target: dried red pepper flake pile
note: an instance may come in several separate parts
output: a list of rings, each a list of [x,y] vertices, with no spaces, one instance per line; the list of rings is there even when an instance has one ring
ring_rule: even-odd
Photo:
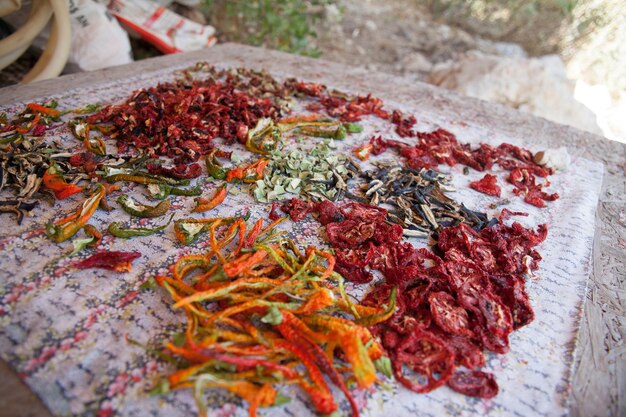
[[[288,79],[285,84],[289,88],[307,96],[316,98],[317,101],[309,104],[307,108],[312,111],[318,111],[324,109],[329,116],[338,118],[344,122],[353,122],[360,121],[363,116],[372,115],[389,121],[396,126],[396,132],[402,137],[412,137],[416,135],[412,129],[418,120],[413,116],[405,116],[401,111],[397,110],[390,112],[384,108],[384,101],[369,94],[365,96],[351,96],[335,90],[329,91],[325,85],[317,83],[303,82],[293,79]]]
[[[214,147],[213,139],[220,137],[229,142],[237,140],[245,144],[248,130],[256,125],[259,118],[264,117],[278,118],[279,110],[269,98],[257,98],[237,90],[232,79],[228,78],[222,81],[209,78],[204,80],[191,80],[163,83],[156,86],[136,91],[124,103],[108,106],[86,119],[87,123],[94,124],[106,123],[112,126],[110,137],[115,138],[120,152],[126,152],[130,145],[146,150],[151,156],[161,155],[171,157],[179,164],[196,161],[201,156],[206,154]]]
[[[444,129],[439,128],[431,132],[417,132],[418,144],[412,145],[395,140],[386,140],[378,136],[371,139],[369,144],[359,150],[365,159],[369,154],[378,155],[390,148],[395,149],[405,158],[407,166],[412,169],[430,168],[436,168],[441,164],[452,166],[459,164],[471,167],[481,172],[492,168],[495,163],[506,170],[511,171],[508,181],[517,188],[513,191],[519,195],[524,195],[524,201],[539,207],[545,207],[544,201],[552,201],[559,198],[558,193],[548,194],[542,191],[543,187],[548,186],[549,182],[542,184],[536,184],[535,176],[546,178],[553,173],[553,169],[541,166],[535,163],[531,151],[504,142],[497,147],[482,143],[476,146],[460,143],[454,134]],[[478,186],[481,192],[488,190],[496,196],[496,189],[486,183]]]
[[[485,363],[484,350],[502,354],[509,350],[509,336],[511,332],[532,322],[534,315],[525,286],[526,275],[537,269],[541,257],[534,247],[545,240],[548,228],[541,224],[535,232],[514,221],[510,226],[501,223],[487,227],[478,232],[465,224],[444,228],[439,232],[437,245],[430,250],[414,248],[409,242],[402,242],[402,228],[388,223],[386,209],[357,203],[350,203],[340,207],[330,202],[304,203],[293,200],[282,206],[283,210],[298,218],[312,212],[318,213],[336,257],[336,271],[354,283],[366,283],[373,279],[372,271],[379,271],[384,279],[362,300],[365,305],[376,306],[388,299],[394,287],[398,289],[397,310],[389,320],[371,328],[389,354],[396,378],[409,389],[422,393],[445,385],[465,395],[490,398],[497,394],[498,387],[493,375],[479,370]]]

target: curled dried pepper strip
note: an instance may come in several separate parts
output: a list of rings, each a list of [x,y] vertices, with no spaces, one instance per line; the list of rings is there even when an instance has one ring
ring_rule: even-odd
[[[74,267],[80,269],[87,269],[94,268],[105,269],[117,272],[128,272],[132,270],[131,262],[142,255],[138,252],[109,251],[111,252],[99,252],[79,262],[73,264]]]
[[[119,181],[132,182],[142,184],[153,184],[184,185],[189,185],[189,180],[182,179],[182,180],[159,176],[141,173],[129,174],[121,173],[119,174],[110,175],[105,177],[105,180],[110,183],[114,183]]]
[[[126,195],[122,195],[116,200],[129,215],[133,216],[147,218],[155,218],[164,215],[171,208],[171,203],[167,200],[162,201],[155,206],[150,206],[135,202],[132,198]]]
[[[53,163],[45,172],[43,176],[43,183],[45,187],[53,191],[56,199],[61,200],[69,197],[77,193],[81,192],[84,188],[72,183],[67,183],[61,170]]]
[[[214,195],[210,200],[204,199],[200,197],[196,198],[197,206],[191,211],[196,212],[205,212],[211,210],[221,204],[225,199],[228,193],[226,184],[218,189]]]
[[[174,214],[172,214],[166,224],[153,228],[126,228],[122,227],[121,223],[117,222],[113,222],[109,225],[108,230],[111,234],[119,238],[129,238],[139,236],[148,236],[156,233],[165,229],[171,222],[173,218]]]
[[[270,118],[260,118],[258,121],[256,126],[248,131],[245,146],[250,152],[266,155],[281,147],[282,143],[281,135],[281,131]]]
[[[85,226],[95,211],[98,207],[100,202],[105,194],[105,187],[101,184],[97,184],[95,192],[81,204],[81,206],[71,215],[54,223],[49,223],[46,227],[46,232],[50,238],[57,242],[62,242],[74,236],[79,230]]]
[[[232,169],[227,173],[226,180],[227,182],[231,182],[235,179],[241,180],[243,182],[247,183],[251,183],[255,182],[263,177],[265,167],[266,167],[269,162],[268,158],[260,158],[260,159],[248,165]]]
[[[88,246],[95,247],[99,245],[101,243],[102,239],[102,233],[94,226],[90,224],[86,224],[83,228],[83,231],[89,236],[93,238],[92,242],[89,243]]]
[[[225,180],[227,175],[221,164],[217,158],[223,155],[223,152],[218,149],[214,149],[205,156],[205,161],[208,173],[212,177],[216,179]]]
[[[202,190],[200,186],[196,186],[188,189],[179,188],[166,184],[148,184],[146,185],[151,197],[161,200],[163,200],[171,195],[188,196],[199,196],[202,194]]]
[[[33,129],[39,122],[41,118],[40,114],[36,114],[32,120],[23,125],[14,129],[18,133],[24,134],[27,133]]]
[[[106,146],[101,137],[91,138],[90,134],[91,126],[82,119],[73,119],[68,122],[71,131],[75,137],[83,142],[83,145],[88,151],[100,156],[106,155]]]
[[[191,179],[199,177],[202,173],[201,166],[197,163],[193,163],[188,165],[182,164],[176,166],[171,168],[168,168],[158,164],[152,163],[147,163],[146,168],[150,174],[168,177],[178,179]]]
[[[38,113],[39,113],[55,117],[61,116],[61,112],[57,109],[52,107],[50,107],[35,103],[27,103],[27,108]]]
[[[174,227],[175,234],[180,243],[185,244],[192,244],[201,234],[209,231],[211,226],[219,220],[223,224],[229,224],[238,220],[238,217],[232,217],[230,218],[209,218],[199,219],[187,218],[175,220]]]

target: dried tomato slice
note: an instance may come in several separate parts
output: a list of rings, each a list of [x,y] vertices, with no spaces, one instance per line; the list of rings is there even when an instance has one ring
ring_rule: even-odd
[[[446,338],[449,347],[453,350],[455,357],[455,363],[461,366],[463,366],[469,369],[476,369],[485,365],[485,358],[482,347],[479,343],[474,341],[468,337],[455,335],[453,335]]]
[[[347,280],[356,283],[367,283],[372,281],[373,275],[363,267],[351,267],[343,265],[337,264],[335,266],[335,271],[341,275]]]
[[[462,371],[457,371],[447,382],[448,386],[455,391],[465,395],[475,397],[487,399],[495,397],[499,393],[499,388],[493,374],[475,370],[466,372]]]
[[[370,262],[374,253],[373,247],[373,243],[369,241],[369,244],[362,246],[358,246],[354,248],[339,248],[335,250],[336,263],[347,267],[358,268],[365,268]]]
[[[367,222],[359,222],[352,220],[345,220],[347,221],[332,223],[326,225],[326,230],[330,243],[337,248],[351,248],[366,242],[373,236],[376,229],[376,224]]]
[[[295,198],[285,201],[281,206],[281,210],[290,215],[293,221],[299,221],[314,211],[315,207],[315,203],[308,203]]]
[[[419,393],[426,393],[445,384],[452,375],[454,368],[454,355],[443,340],[428,331],[416,329],[401,340],[391,354],[393,370],[397,380],[410,390]],[[405,375],[405,367],[417,374],[417,381]]]
[[[319,212],[319,221],[322,225],[326,225],[330,223],[337,222],[341,222],[345,220],[345,216],[339,208],[333,203],[329,201],[323,201],[319,203],[317,208]]]
[[[467,311],[463,308],[457,305],[453,297],[447,292],[440,291],[429,295],[428,300],[430,307],[431,313],[436,324],[443,330],[452,334],[469,336],[474,335],[470,328],[470,319]]]

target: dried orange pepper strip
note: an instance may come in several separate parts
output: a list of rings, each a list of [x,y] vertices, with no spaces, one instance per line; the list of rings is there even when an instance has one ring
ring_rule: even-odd
[[[53,163],[45,172],[42,179],[45,187],[53,191],[56,199],[61,200],[69,197],[77,193],[81,192],[83,188],[74,184],[66,182],[61,171]]]
[[[227,195],[227,190],[226,185],[219,188],[211,199],[210,201],[200,197],[196,198],[197,206],[191,211],[196,212],[205,212],[210,210],[216,207],[224,201]]]
[[[56,117],[61,115],[61,112],[59,110],[41,105],[36,103],[28,103],[26,106],[31,110],[40,113]]]
[[[227,173],[226,180],[228,182],[238,179],[246,183],[250,183],[255,182],[263,177],[263,172],[269,161],[267,158],[260,158],[260,159],[248,165],[232,169]]]
[[[96,191],[87,199],[83,203],[73,214],[55,223],[48,224],[46,228],[48,236],[57,242],[62,242],[74,236],[79,230],[85,226],[95,211],[98,207],[100,200],[104,197],[105,191],[104,187],[100,184],[97,185]]]

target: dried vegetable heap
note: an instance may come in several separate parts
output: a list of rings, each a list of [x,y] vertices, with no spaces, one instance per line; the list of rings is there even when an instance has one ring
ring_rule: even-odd
[[[545,201],[553,201],[559,198],[558,193],[548,194],[542,190],[551,184],[547,181],[537,184],[537,177],[545,178],[553,173],[553,169],[541,166],[535,163],[532,152],[513,145],[504,143],[496,147],[482,143],[474,148],[468,144],[461,144],[452,133],[443,129],[438,129],[432,132],[417,132],[418,144],[410,145],[400,141],[383,139],[379,136],[371,139],[369,143],[356,150],[356,154],[362,159],[366,159],[371,154],[378,155],[390,148],[396,149],[406,160],[407,166],[412,169],[425,169],[437,168],[439,164],[446,164],[450,166],[461,164],[482,171],[492,168],[494,163],[511,172],[506,180],[515,186],[515,194],[524,196],[524,201],[538,207],[545,207]],[[476,184],[472,187],[491,195],[499,195],[499,190],[494,180],[488,179],[480,184]]]
[[[131,145],[139,149],[144,149],[152,156],[167,156],[173,158],[176,164],[184,166],[188,163],[196,161],[215,147],[213,140],[219,136],[228,142],[238,141],[245,144],[249,129],[254,128],[260,118],[277,118],[281,111],[271,99],[248,94],[242,90],[241,79],[228,75],[222,80],[218,80],[222,75],[217,73],[215,77],[200,79],[188,78],[137,91],[122,104],[107,106],[99,112],[86,118],[85,123],[92,125],[106,124],[109,128],[108,135],[116,139],[119,152],[125,152]]]
[[[156,276],[156,281],[170,293],[175,303],[173,307],[184,309],[188,318],[184,341],[168,343],[165,347],[173,357],[180,360],[180,369],[168,377],[159,391],[192,387],[200,414],[208,415],[204,390],[211,388],[223,388],[249,402],[249,415],[254,416],[258,407],[272,406],[289,400],[277,392],[276,385],[296,384],[308,394],[316,411],[322,414],[330,414],[338,409],[326,378],[341,390],[348,400],[353,416],[359,415],[359,410],[346,384],[351,380],[363,389],[377,382],[376,367],[389,371],[389,364],[379,345],[365,326],[385,320],[394,310],[394,294],[384,302],[389,308],[367,307],[353,304],[344,292],[342,277],[333,271],[334,261],[332,254],[312,247],[301,253],[293,241],[283,239],[273,228],[280,220],[262,229],[255,228],[246,235],[246,222],[239,218],[215,218],[210,225],[211,250],[207,254],[182,256],[172,267],[172,276]]]
[[[389,214],[389,220],[404,227],[404,235],[416,237],[428,237],[432,231],[437,231],[444,227],[452,226],[462,222],[478,230],[494,223],[489,220],[486,214],[472,211],[448,197],[444,192],[453,190],[448,186],[446,177],[431,169],[421,169],[417,170],[393,164],[377,164],[375,170],[365,172],[361,175],[368,183],[361,187],[365,195],[365,201],[373,205],[386,204],[396,207]]]
[[[270,202],[274,200],[281,200],[301,194],[304,198],[319,200],[327,199],[335,201],[343,198],[348,190],[347,181],[357,174],[358,168],[349,158],[342,154],[338,154],[326,144],[319,144],[309,151],[274,151],[271,155],[264,178],[257,181],[253,193],[257,201],[264,202]]]
[[[525,277],[537,268],[541,257],[533,248],[547,238],[547,227],[541,224],[535,232],[517,223],[507,226],[501,222],[477,232],[464,223],[441,229],[436,247],[431,250],[414,248],[409,242],[402,242],[402,227],[387,222],[387,211],[382,208],[356,203],[339,206],[329,202],[322,202],[307,210],[317,211],[336,255],[336,271],[349,280],[358,283],[370,282],[373,278],[372,271],[378,271],[384,279],[364,298],[364,305],[377,306],[397,290],[397,309],[389,320],[371,328],[390,356],[396,378],[409,389],[419,393],[428,392],[445,384],[463,394],[486,398],[496,396],[498,388],[493,375],[479,370],[485,363],[483,349],[498,353],[506,353],[509,348],[508,334],[532,321],[534,316],[525,287]],[[298,215],[294,202],[287,209]],[[413,372],[413,378],[404,373],[409,370]]]
[[[25,214],[29,212],[37,205],[37,201],[26,201],[37,197],[63,199],[82,191],[75,183],[84,178],[88,178],[68,162],[68,155],[48,146],[36,138],[17,133],[9,136],[0,142],[0,192],[6,188],[13,191],[15,198],[0,201],[0,212],[14,212],[20,225]]]

